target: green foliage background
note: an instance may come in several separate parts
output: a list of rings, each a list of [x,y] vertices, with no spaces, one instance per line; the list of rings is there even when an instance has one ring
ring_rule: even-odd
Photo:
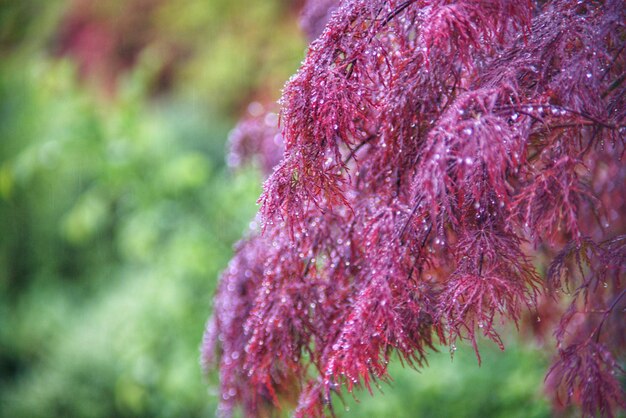
[[[227,0],[154,0],[149,12],[139,18],[150,32],[131,67],[117,72],[114,92],[104,89],[96,78],[83,75],[75,58],[57,53],[57,44],[67,15],[89,5],[101,19],[117,22],[130,2],[0,0],[0,417],[213,417],[217,402],[216,375],[203,378],[198,363],[198,348],[218,276],[232,254],[232,244],[247,231],[262,181],[254,168],[232,174],[224,164],[225,138],[252,96],[277,98],[280,87],[303,57],[305,44],[297,29],[295,6],[286,0],[231,1]],[[359,404],[346,394],[346,416],[411,417],[416,416],[499,417],[543,417],[550,413],[540,391],[546,360],[528,347],[514,347],[504,354],[487,349],[481,370],[469,351],[461,348],[451,363],[448,353],[432,355],[431,367],[418,373],[392,364],[394,384],[383,387],[385,396],[361,394]],[[171,68],[166,88],[158,81],[165,68]],[[174,47],[183,53],[174,56],[163,52]]]

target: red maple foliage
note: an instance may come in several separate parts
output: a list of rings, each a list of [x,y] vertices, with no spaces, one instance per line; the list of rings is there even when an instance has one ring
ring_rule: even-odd
[[[611,416],[626,404],[618,378],[626,348],[624,277],[626,270],[626,107],[625,10],[623,1],[437,0],[344,0],[339,5],[325,0],[305,7],[304,26],[315,36],[325,15],[333,15],[319,37],[311,43],[303,66],[284,88],[280,116],[285,153],[267,181],[260,199],[263,228],[241,242],[221,282],[203,346],[205,365],[219,362],[222,396],[219,414],[227,417],[239,403],[249,417],[297,399],[296,416],[323,416],[332,412],[331,393],[371,386],[388,379],[387,364],[393,352],[411,366],[423,366],[430,348],[469,340],[480,359],[476,341],[481,334],[504,348],[499,329],[507,323],[519,324],[525,311],[538,318],[543,310],[562,315],[555,328],[558,355],[546,379],[556,404],[577,404],[585,416]]]

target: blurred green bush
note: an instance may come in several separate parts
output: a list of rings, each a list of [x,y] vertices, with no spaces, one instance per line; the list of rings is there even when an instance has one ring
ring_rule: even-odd
[[[256,210],[254,202],[260,191],[260,179],[254,168],[231,174],[224,166],[224,141],[239,111],[251,98],[275,98],[281,85],[303,57],[304,43],[295,26],[296,7],[287,0],[252,1],[206,0],[59,1],[24,0],[0,3],[0,276],[0,417],[186,417],[213,416],[216,407],[215,376],[203,381],[198,363],[198,348],[219,271],[227,265],[233,242],[244,234]],[[396,381],[383,397],[360,394],[361,403],[348,402],[352,416],[408,417],[413,416],[547,416],[547,405],[538,397],[544,362],[527,349],[515,348],[505,354],[487,353],[485,363],[493,363],[478,371],[471,356],[461,351],[452,365],[446,355],[432,357],[431,367],[420,374],[393,366]],[[102,45],[115,45],[94,58],[81,42],[82,36],[105,36]],[[133,19],[123,19],[133,10]]]
[[[188,103],[175,102],[149,106],[141,89],[141,69],[137,69],[114,103],[98,103],[76,83],[76,70],[65,60],[32,59],[26,67],[4,68],[0,89],[2,108],[0,126],[1,148],[0,184],[1,242],[0,353],[2,413],[7,417],[92,416],[195,416],[212,408],[200,375],[197,349],[217,274],[228,260],[232,244],[244,231],[255,210],[254,198],[259,192],[258,178],[252,171],[232,176],[223,169],[221,149],[228,125]]]
[[[198,363],[198,348],[218,273],[228,262],[233,242],[243,234],[256,209],[254,202],[261,189],[255,170],[231,174],[224,167],[224,142],[236,116],[233,111],[255,93],[263,73],[251,78],[253,70],[275,68],[284,80],[301,58],[305,46],[300,38],[289,35],[292,50],[276,47],[285,32],[296,33],[295,22],[281,23],[280,1],[258,2],[246,8],[235,2],[188,1],[185,8],[175,1],[158,1],[143,18],[151,35],[136,53],[134,66],[115,72],[115,91],[106,91],[96,67],[95,74],[85,73],[79,49],[60,54],[58,43],[68,42],[63,25],[84,13],[85,24],[113,22],[107,30],[115,41],[118,14],[134,2],[110,2],[104,10],[83,1],[46,3],[30,0],[0,5],[2,59],[0,65],[0,359],[0,417],[156,417],[213,416],[216,396],[209,396]],[[173,56],[160,53],[170,43],[185,49],[187,57],[167,62]],[[164,91],[158,80],[166,66],[174,67],[172,84]],[[218,34],[228,25],[244,25],[247,31]],[[230,61],[221,56],[239,51]]]

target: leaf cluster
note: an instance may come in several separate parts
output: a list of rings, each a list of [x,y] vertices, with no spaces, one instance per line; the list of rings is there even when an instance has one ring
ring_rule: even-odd
[[[298,396],[296,416],[322,416],[332,411],[331,394],[341,389],[367,388],[389,379],[386,366],[393,351],[411,366],[422,366],[436,343],[449,344],[453,352],[458,341],[469,340],[480,360],[476,339],[482,334],[503,348],[500,325],[519,324],[524,311],[538,311],[537,297],[549,288],[552,306],[570,303],[556,329],[560,358],[553,368],[554,392],[568,386],[567,401],[579,404],[586,415],[612,416],[613,407],[624,407],[624,395],[614,374],[622,372],[613,356],[624,353],[623,325],[616,317],[623,307],[626,170],[623,159],[626,136],[624,32],[625,13],[622,2],[516,1],[381,1],[349,0],[341,2],[319,37],[312,42],[302,66],[282,92],[280,119],[285,152],[266,182],[260,198],[262,233],[244,240],[223,278],[216,300],[219,306],[209,328],[206,360],[215,359],[211,351],[218,346],[224,400],[221,411],[227,416],[237,403],[244,403],[247,415],[256,416],[261,408]]]

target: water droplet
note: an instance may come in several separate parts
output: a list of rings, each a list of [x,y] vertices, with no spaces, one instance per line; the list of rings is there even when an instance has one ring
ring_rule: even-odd
[[[257,117],[261,115],[264,111],[264,108],[262,104],[256,101],[254,101],[248,105],[248,111],[252,116]]]
[[[588,72],[586,75],[586,76],[589,80],[592,76],[592,73]]]

